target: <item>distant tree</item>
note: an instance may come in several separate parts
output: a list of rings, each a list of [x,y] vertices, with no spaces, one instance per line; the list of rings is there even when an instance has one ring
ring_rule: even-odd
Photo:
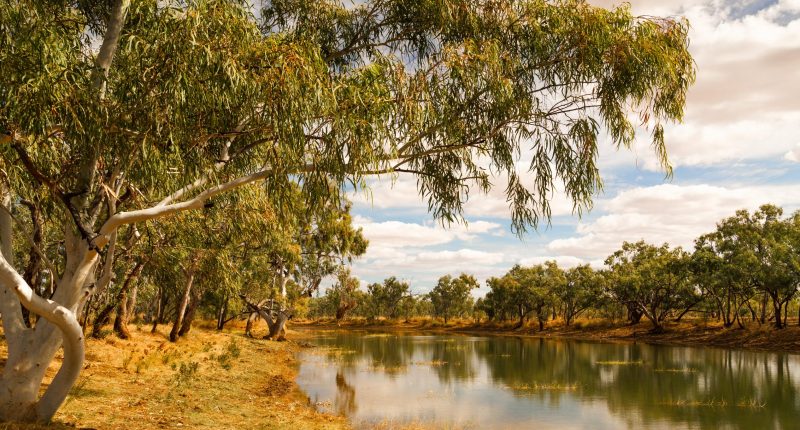
[[[555,292],[565,288],[566,284],[565,274],[554,261],[549,261],[541,265],[530,267],[515,266],[507,275],[519,284],[516,301],[520,311],[520,327],[527,314],[532,312],[536,315],[540,331],[544,329],[549,313],[555,302]]]
[[[397,318],[400,314],[400,304],[409,294],[409,286],[407,282],[399,280],[393,276],[384,280],[383,283],[375,283],[368,285],[367,290],[368,295],[373,313],[375,317],[382,316],[392,318]]]
[[[668,244],[656,246],[640,241],[635,243],[624,242],[622,248],[607,258],[606,263],[610,270],[610,282],[609,289],[615,299],[632,311],[644,316],[652,323],[654,331],[662,331],[665,319],[677,310],[683,315],[700,301],[700,296],[691,280],[689,268],[689,255],[679,247],[671,249]]]
[[[718,226],[718,235],[727,247],[725,251],[730,254],[730,261],[726,269],[748,281],[752,287],[763,294],[759,322],[764,323],[767,318],[767,297],[773,306],[771,311],[775,328],[783,328],[786,317],[786,307],[797,292],[800,279],[800,215],[783,218],[783,209],[774,205],[764,205],[751,214],[744,210],[737,211],[735,216],[723,220]]]
[[[751,273],[754,269],[747,254],[741,251],[739,229],[735,218],[728,218],[717,224],[717,230],[711,233],[703,235],[695,240],[695,250],[691,258],[690,269],[695,280],[700,288],[705,299],[722,321],[724,327],[729,329],[735,322],[743,328],[744,324],[739,314],[757,293],[753,283]]]
[[[566,271],[566,282],[562,284],[557,284],[553,291],[556,299],[560,307],[562,316],[566,325],[569,326],[573,320],[592,307],[599,309],[602,304],[603,293],[604,289],[604,277],[598,273],[588,265],[581,265]]]
[[[332,288],[327,291],[325,295],[330,298],[332,307],[335,312],[335,317],[337,324],[346,317],[347,313],[356,308],[359,304],[357,293],[360,283],[359,279],[351,275],[349,268],[341,267],[337,275],[337,281]]]
[[[480,303],[481,310],[483,310],[491,320],[505,321],[515,315],[516,310],[513,302],[514,294],[514,290],[518,287],[517,283],[507,277],[492,277],[486,280],[487,285],[490,289]]]
[[[462,273],[456,279],[447,274],[438,280],[436,285],[428,295],[430,302],[432,303],[434,315],[443,319],[446,324],[449,319],[462,316],[471,312],[474,305],[474,300],[471,295],[471,290],[479,287],[477,279],[473,276]]]

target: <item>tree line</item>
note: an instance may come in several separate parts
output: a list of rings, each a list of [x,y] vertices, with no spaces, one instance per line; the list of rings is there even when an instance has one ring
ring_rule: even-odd
[[[408,284],[392,277],[383,282],[369,285],[365,291],[358,288],[358,281],[345,272],[339,274],[337,283],[311,305],[310,316],[343,318],[347,313],[368,318],[426,316],[441,318],[446,322],[454,317],[516,322],[517,328],[533,318],[541,331],[551,321],[559,319],[568,327],[580,316],[591,316],[637,323],[644,319],[650,323],[654,331],[662,331],[667,321],[678,321],[690,314],[721,322],[724,327],[771,324],[777,328],[784,328],[788,321],[790,304],[796,299],[800,280],[800,211],[785,217],[782,208],[768,204],[752,212],[741,210],[719,222],[715,230],[696,238],[692,252],[668,244],[656,245],[643,242],[624,242],[620,248],[605,259],[605,267],[597,269],[586,264],[564,270],[554,261],[527,267],[516,265],[501,277],[490,277],[486,282],[489,291],[476,301],[471,292],[480,286],[474,277],[464,274],[454,278],[448,275],[440,278],[429,294],[412,295]]]

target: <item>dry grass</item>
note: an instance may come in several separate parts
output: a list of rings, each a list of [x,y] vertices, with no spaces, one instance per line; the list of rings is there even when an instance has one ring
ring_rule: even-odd
[[[8,425],[0,429],[32,429],[73,427],[107,429],[153,429],[176,428],[233,429],[332,429],[349,428],[344,418],[316,412],[295,384],[296,366],[294,355],[302,346],[297,342],[275,342],[243,337],[241,328],[231,332],[220,332],[196,327],[187,337],[174,344],[167,341],[165,334],[133,330],[133,340],[120,340],[111,335],[101,340],[89,339],[87,347],[87,362],[79,380],[56,417],[53,425],[47,427]],[[57,368],[55,364],[48,374],[50,379]]]

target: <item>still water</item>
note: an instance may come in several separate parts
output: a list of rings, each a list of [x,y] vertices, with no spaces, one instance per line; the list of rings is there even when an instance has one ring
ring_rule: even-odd
[[[412,423],[436,428],[503,429],[800,429],[800,355],[715,349],[498,337],[331,331],[314,331],[312,343],[320,347],[303,351],[297,382],[318,409],[347,415],[357,427],[369,427],[377,423],[393,425]]]

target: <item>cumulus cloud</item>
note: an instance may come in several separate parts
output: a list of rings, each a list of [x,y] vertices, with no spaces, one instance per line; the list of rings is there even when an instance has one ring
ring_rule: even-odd
[[[698,68],[697,83],[690,89],[684,123],[667,127],[666,135],[671,161],[676,166],[704,166],[743,160],[779,158],[796,144],[797,125],[800,118],[800,60],[800,8],[797,0],[785,0],[776,2],[715,0],[700,1],[690,0],[645,0],[632,2],[634,13],[652,15],[679,15],[687,17],[691,23],[690,48]],[[649,149],[648,133],[642,133],[636,149],[637,157],[646,169],[659,170],[656,158]],[[621,3],[614,0],[593,0],[596,5],[607,7]]]
[[[492,275],[506,265],[504,253],[475,249],[481,247],[485,236],[496,236],[504,231],[500,224],[483,220],[471,221],[464,225],[456,224],[447,229],[434,223],[425,224],[392,220],[379,222],[357,215],[354,219],[354,225],[362,228],[365,236],[371,242],[366,254],[354,264],[354,270],[360,277],[375,281],[391,276],[397,276],[408,280],[416,288],[430,289],[437,278],[445,274],[456,274],[464,271],[482,278]],[[437,249],[442,246],[448,246],[453,249]]]
[[[481,220],[467,223],[466,225],[460,224],[455,224],[448,228],[443,227],[437,224],[424,224],[393,221],[375,222],[367,218],[357,216],[353,219],[355,227],[362,227],[365,237],[370,240],[371,247],[386,248],[413,247],[424,247],[445,244],[456,240],[469,241],[481,234],[492,233],[501,228],[500,224]]]
[[[534,256],[520,259],[517,263],[523,266],[530,266],[542,264],[549,261],[555,261],[561,268],[570,268],[589,263],[584,259],[569,255],[556,255],[554,256]]]
[[[798,143],[793,149],[789,151],[784,154],[784,159],[795,162],[800,162],[800,143]]]
[[[579,224],[574,236],[553,240],[547,246],[551,252],[575,256],[585,259],[601,259],[618,249],[623,241],[634,241],[642,239],[652,243],[668,242],[673,245],[678,245],[691,249],[694,238],[715,228],[716,222],[740,209],[754,210],[763,203],[777,203],[789,209],[800,207],[800,185],[731,188],[709,185],[698,185],[682,186],[667,184],[650,187],[635,188],[621,192],[615,197],[600,204],[605,214],[592,221]]]

